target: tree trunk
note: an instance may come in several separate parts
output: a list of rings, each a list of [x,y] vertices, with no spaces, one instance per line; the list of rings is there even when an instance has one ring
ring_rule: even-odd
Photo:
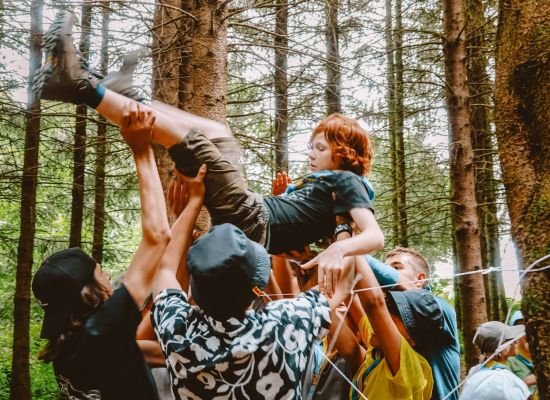
[[[4,36],[4,16],[5,18],[4,4],[3,0],[0,0],[0,44],[3,40]]]
[[[192,113],[225,123],[227,115],[226,107],[227,97],[227,67],[226,63],[227,57],[227,2],[220,0],[198,0],[195,4],[195,15],[196,19],[194,29],[192,58],[194,91]]]
[[[183,19],[183,15],[180,9],[181,0],[157,0],[154,17],[153,38],[153,79],[152,98],[178,108],[180,101],[180,69],[184,69],[180,64],[182,52],[179,46],[183,41],[181,27]],[[173,169],[173,164],[166,150],[162,146],[154,145],[155,156],[163,188],[166,194]],[[185,96],[181,93],[182,101]]]
[[[387,98],[388,110],[387,114],[388,126],[388,133],[390,148],[391,171],[392,201],[392,232],[393,234],[392,247],[398,246],[400,234],[399,213],[399,201],[397,181],[397,167],[396,132],[396,109],[395,86],[395,58],[393,34],[393,13],[392,0],[386,0],[385,5],[385,29],[386,55],[387,69],[386,67],[387,89]]]
[[[221,0],[196,0],[194,11],[196,19],[194,23],[192,48],[193,92],[193,103],[191,113],[221,122],[226,123],[227,112],[226,108],[227,100],[227,11],[227,1]],[[208,214],[204,207],[196,222],[201,231],[208,227]]]
[[[395,143],[396,169],[395,173],[397,193],[399,235],[397,239],[398,246],[408,247],[408,224],[406,192],[405,156],[404,133],[404,121],[405,117],[404,108],[404,88],[403,42],[402,5],[402,0],[395,0],[395,28],[393,36],[393,47],[395,54],[395,76],[393,88],[395,99]]]
[[[275,51],[275,71],[274,75],[275,85],[275,119],[274,123],[275,135],[275,171],[288,171],[288,90],[287,69],[288,47],[288,0],[276,0],[276,18],[274,42]]]
[[[550,128],[550,60],[549,56],[550,30],[550,3],[546,0],[501,0],[497,39],[495,101],[495,119],[499,153],[512,229],[512,235],[517,246],[524,267],[547,255],[550,249]],[[526,321],[527,335],[537,378],[539,400],[550,399],[550,276],[547,271],[527,273],[523,282],[523,298],[522,307]],[[538,268],[548,265],[547,260],[534,266]]]
[[[468,16],[467,37],[468,81],[469,85],[473,151],[475,168],[476,194],[481,231],[482,262],[483,268],[495,267],[500,266],[500,256],[497,213],[496,182],[494,177],[493,144],[491,139],[490,118],[489,112],[491,105],[490,93],[492,88],[487,71],[487,55],[485,6],[481,0],[468,0]],[[500,312],[500,296],[497,275],[501,272],[492,272],[484,278],[487,303],[487,312],[490,320],[500,320],[503,316]]]
[[[191,60],[192,58],[192,34],[195,20],[184,13],[180,24],[179,47],[180,56],[179,75],[179,92],[178,99],[179,103],[178,107],[183,110],[190,112],[192,108],[193,92],[193,73]],[[193,0],[181,0],[181,9],[187,13],[193,13]]]
[[[462,329],[462,319],[461,302],[460,281],[460,277],[454,276],[453,280],[454,306],[456,314],[457,322],[457,328],[460,332]],[[453,262],[453,272],[455,275],[460,273],[458,259],[457,250],[456,237],[454,234],[452,238]]]
[[[340,66],[339,43],[339,27],[338,22],[339,4],[339,0],[325,0],[326,31],[325,31],[327,54],[327,80],[325,93],[327,114],[338,113],[342,112],[341,99],[341,75]]]
[[[445,37],[444,50],[446,70],[448,112],[451,128],[450,159],[452,218],[456,239],[458,260],[461,272],[468,272],[482,269],[479,223],[475,190],[475,182],[469,107],[469,95],[467,79],[464,15],[464,7],[463,0],[444,0],[444,19]],[[466,367],[468,368],[479,362],[479,349],[471,342],[478,326],[487,320],[483,279],[480,274],[463,275],[460,280],[461,304]]]
[[[404,137],[404,106],[403,93],[404,89],[403,80],[404,67],[403,62],[403,41],[402,8],[401,0],[395,0],[395,9],[391,0],[386,0],[385,32],[387,72],[388,134],[389,132],[392,184],[393,194],[392,198],[393,230],[393,242],[394,246],[408,247],[408,222],[406,206],[406,183]],[[393,19],[395,10],[395,28]]]
[[[103,117],[99,116],[97,126],[96,154],[95,169],[94,202],[94,221],[92,249],[92,256],[100,265],[103,261],[104,238],[105,224],[105,197],[106,193],[105,178],[107,147],[107,122]],[[110,3],[106,2],[101,4],[102,10],[102,37],[100,61],[100,71],[103,75],[107,75],[108,71],[109,57],[109,37]]]
[[[85,174],[86,146],[86,133],[87,107],[84,103],[76,106],[75,129],[74,137],[73,160],[72,202],[71,209],[71,216],[69,242],[69,247],[81,247],[84,204]],[[92,5],[90,1],[85,1],[82,6],[82,16],[81,25],[82,31],[79,49],[84,60],[88,61],[89,55],[91,27],[92,11]]]
[[[14,299],[14,321],[13,340],[12,363],[10,389],[10,399],[17,400],[24,400],[31,399],[31,394],[29,362],[30,289],[32,276],[33,256],[36,222],[36,202],[41,110],[40,100],[35,98],[30,89],[34,73],[41,65],[41,45],[43,33],[42,17],[43,5],[43,0],[32,0],[30,14],[31,19],[28,96],[26,115],[25,149],[24,156],[23,174],[21,182],[20,233],[18,245],[15,294]]]

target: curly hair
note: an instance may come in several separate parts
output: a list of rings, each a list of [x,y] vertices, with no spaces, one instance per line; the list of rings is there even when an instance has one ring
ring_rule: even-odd
[[[90,315],[94,314],[109,296],[109,291],[93,277],[90,282],[81,289],[80,296],[80,301],[75,310],[69,317],[69,328],[54,339],[49,339],[47,345],[39,352],[38,359],[48,363],[53,361],[61,355],[74,338],[78,336],[83,326]]]
[[[357,120],[346,117],[338,113],[333,113],[322,120],[313,131],[311,136],[310,141],[318,134],[323,133],[332,150],[333,157],[341,157],[341,169],[352,171],[359,175],[365,175],[370,171],[373,154],[373,147],[368,132],[360,126]]]

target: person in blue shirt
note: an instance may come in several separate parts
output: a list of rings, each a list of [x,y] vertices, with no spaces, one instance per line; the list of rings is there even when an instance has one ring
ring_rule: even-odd
[[[458,339],[456,316],[454,309],[442,298],[435,296],[437,302],[443,314],[443,323],[441,330],[445,333],[448,340],[435,344],[424,355],[432,368],[434,381],[434,387],[431,399],[436,400],[445,398],[449,400],[459,400],[459,390],[452,391],[460,384],[460,349]],[[397,247],[389,252],[386,257],[385,263],[371,256],[366,255],[367,261],[381,286],[394,285],[394,289],[406,290],[423,289],[429,290],[429,282],[430,272],[428,263],[422,255],[413,249],[401,247]]]

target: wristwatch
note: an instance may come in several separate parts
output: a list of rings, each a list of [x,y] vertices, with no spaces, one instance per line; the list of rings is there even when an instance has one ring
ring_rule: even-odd
[[[351,236],[353,232],[352,228],[349,224],[345,223],[337,225],[334,231],[334,237],[337,238],[340,233],[345,232],[346,232]]]

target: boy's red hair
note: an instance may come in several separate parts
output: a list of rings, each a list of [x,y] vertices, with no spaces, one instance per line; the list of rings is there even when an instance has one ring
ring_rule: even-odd
[[[333,113],[322,120],[314,130],[311,136],[310,141],[319,133],[323,133],[326,139],[331,146],[333,157],[341,157],[341,169],[348,170],[360,175],[366,175],[370,170],[373,154],[373,150],[371,141],[367,131],[360,126],[357,120],[346,117],[338,113]]]

